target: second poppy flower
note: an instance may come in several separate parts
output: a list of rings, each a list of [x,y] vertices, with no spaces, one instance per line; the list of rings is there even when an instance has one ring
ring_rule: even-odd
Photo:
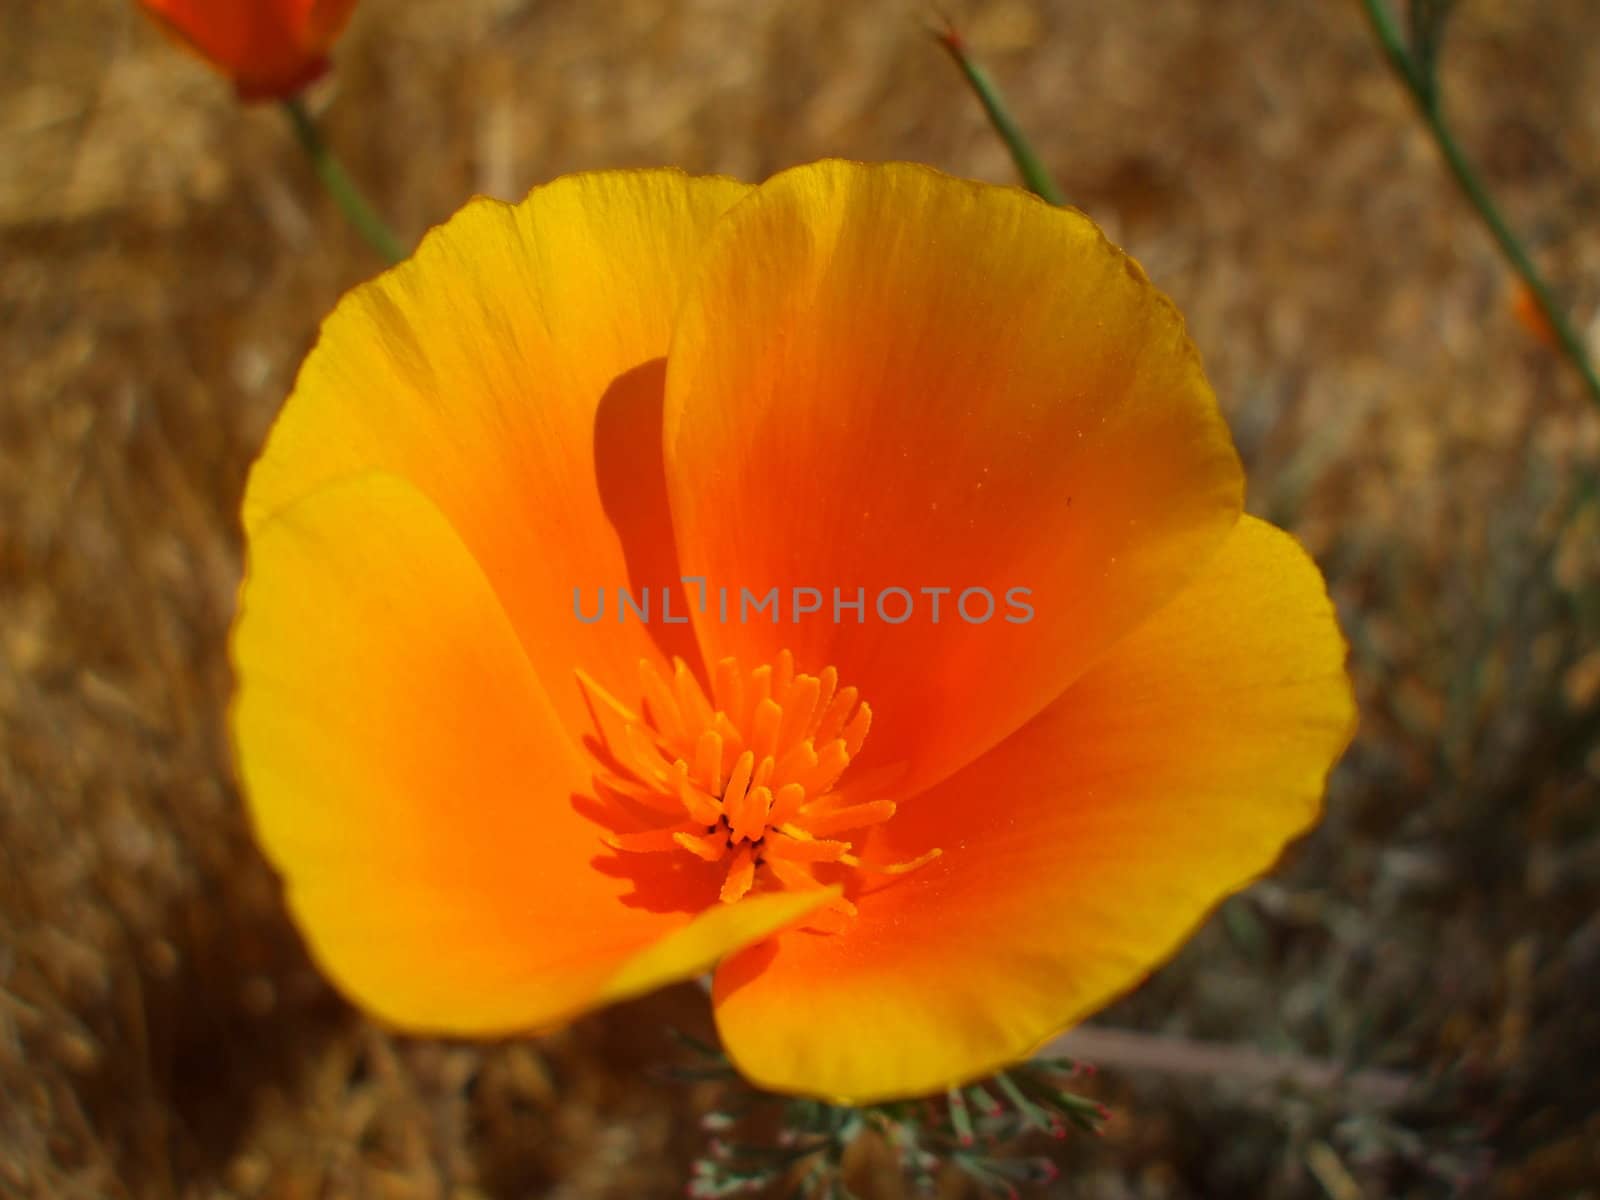
[[[138,0],[140,4],[164,26],[232,81],[241,99],[252,101],[287,98],[320,76],[328,66],[327,54],[354,10],[357,0]]]

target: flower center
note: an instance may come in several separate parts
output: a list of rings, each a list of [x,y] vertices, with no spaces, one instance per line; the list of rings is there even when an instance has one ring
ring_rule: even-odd
[[[618,735],[609,738],[596,786],[607,812],[622,829],[603,838],[616,851],[638,854],[686,853],[709,863],[727,864],[719,897],[732,904],[755,890],[814,889],[822,885],[816,872],[834,866],[881,875],[901,875],[938,856],[938,849],[909,862],[874,866],[857,857],[851,838],[893,817],[896,804],[886,799],[853,800],[838,789],[839,780],[863,746],[873,715],[854,687],[841,687],[833,666],[815,675],[796,673],[792,654],[783,650],[775,662],[744,673],[732,657],[716,663],[709,698],[690,669],[677,659],[670,680],[649,661],[641,662],[642,713],[629,710],[580,670],[577,675],[593,703],[610,714]],[[810,919],[809,927],[833,931],[854,917],[855,905],[841,896]]]

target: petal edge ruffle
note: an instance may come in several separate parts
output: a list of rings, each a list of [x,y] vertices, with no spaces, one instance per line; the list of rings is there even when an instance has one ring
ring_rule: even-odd
[[[882,891],[860,897],[857,925],[830,938],[792,931],[735,955],[719,969],[714,997],[718,1026],[731,1057],[748,1077],[771,1089],[869,1101],[935,1090],[999,1069],[1130,988],[1175,951],[1218,902],[1271,867],[1285,844],[1316,820],[1327,772],[1353,735],[1355,711],[1339,630],[1320,575],[1292,537],[1247,517],[1198,579],[1122,641],[1049,708],[999,746],[932,791],[906,801],[873,852],[891,860],[941,846],[940,859]]]

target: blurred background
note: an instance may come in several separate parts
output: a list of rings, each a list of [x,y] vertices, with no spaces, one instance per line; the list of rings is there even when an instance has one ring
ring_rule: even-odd
[[[1575,376],[1519,313],[1512,281],[1379,56],[1355,0],[954,0],[948,7],[1072,199],[1136,256],[1187,315],[1251,474],[1250,508],[1298,532],[1326,571],[1351,641],[1364,725],[1333,780],[1326,819],[1269,880],[1229,903],[1175,962],[1100,1019],[1098,1095],[1116,1110],[1104,1136],[1049,1145],[1065,1172],[1049,1195],[1115,1200],[1197,1197],[1600,1197],[1600,558],[1596,549],[1600,425]],[[227,84],[171,45],[124,0],[7,0],[0,8],[0,1195],[7,1197],[564,1198],[677,1196],[700,1145],[705,1093],[657,1078],[668,1023],[706,1031],[704,998],[688,986],[591,1017],[555,1037],[478,1047],[395,1038],[354,1015],[313,973],[244,825],[228,762],[224,641],[241,563],[236,510],[247,468],[328,308],[381,265],[320,191],[276,108],[239,109]],[[927,5],[819,0],[364,0],[311,102],[346,163],[408,240],[479,192],[510,198],[575,168],[668,163],[751,179],[818,156],[921,159],[958,174],[1011,182],[1009,159],[928,31]],[[1600,11],[1591,0],[1461,0],[1450,26],[1443,70],[1446,103],[1470,152],[1595,345],[1600,323]]]

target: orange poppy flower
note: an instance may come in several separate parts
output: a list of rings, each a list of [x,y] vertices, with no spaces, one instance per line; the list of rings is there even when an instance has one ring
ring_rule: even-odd
[[[328,320],[250,480],[243,508],[250,562],[234,637],[236,755],[258,832],[318,962],[350,998],[407,1030],[483,1035],[546,1027],[604,1003],[716,967],[712,1004],[727,1051],[749,1078],[771,1089],[864,1101],[929,1091],[1003,1066],[1135,984],[1316,819],[1326,774],[1353,731],[1344,646],[1318,570],[1288,534],[1241,514],[1242,471],[1196,354],[1172,305],[1079,213],[917,166],[826,162],[785,171],[758,187],[658,170],[563,177],[513,205],[478,199],[427,237],[411,260],[347,295]]]
[[[140,4],[165,27],[234,82],[241,100],[281,99],[290,96],[320,76],[327,68],[327,53],[345,26],[357,0],[139,0]]]

